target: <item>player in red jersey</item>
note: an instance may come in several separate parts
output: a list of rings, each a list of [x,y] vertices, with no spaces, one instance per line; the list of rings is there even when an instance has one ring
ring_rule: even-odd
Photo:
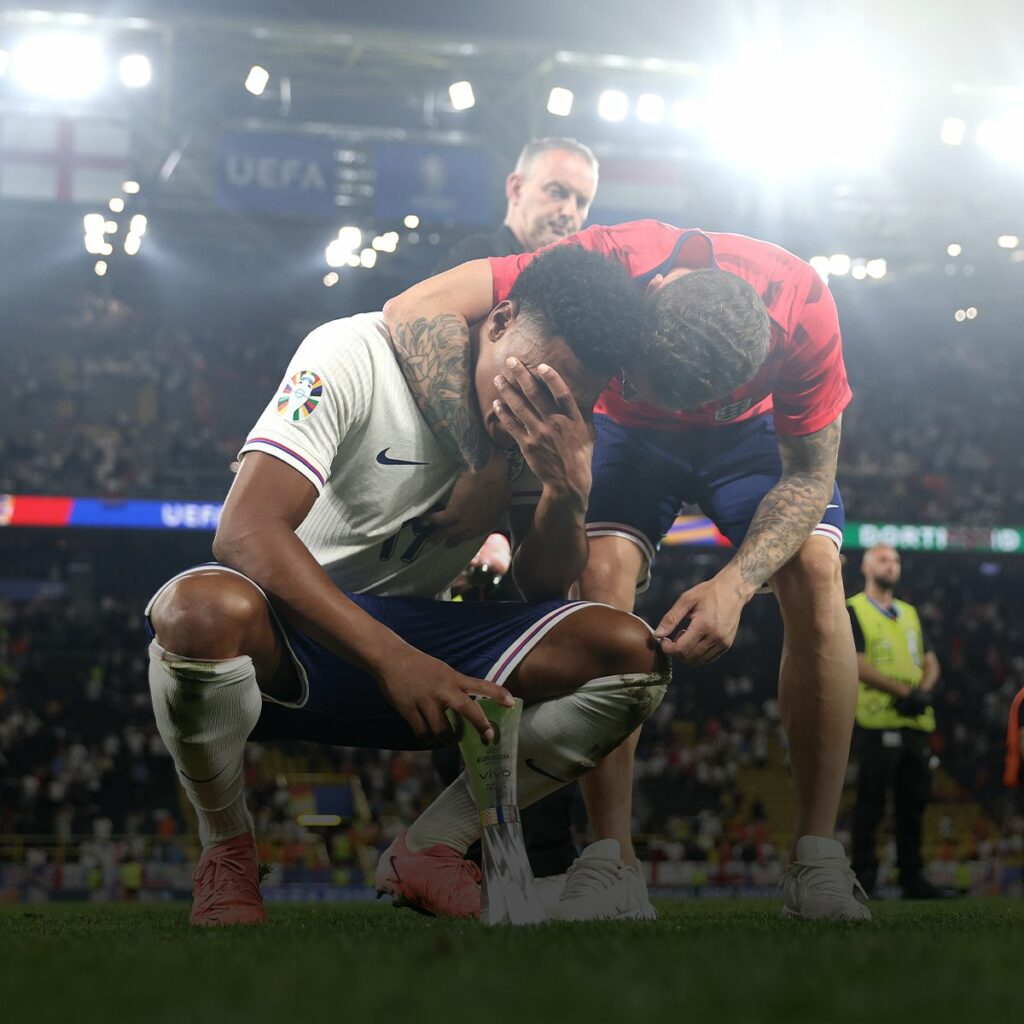
[[[649,341],[604,393],[595,414],[594,483],[588,516],[589,562],[580,582],[581,596],[630,610],[636,589],[644,587],[657,546],[683,501],[698,502],[738,550],[719,574],[682,594],[657,626],[664,650],[696,665],[714,660],[732,645],[743,607],[762,586],[769,585],[780,602],[786,630],[778,693],[793,765],[797,843],[785,890],[785,911],[793,916],[866,920],[871,915],[855,897],[855,881],[833,831],[848,757],[856,697],[856,660],[839,567],[844,509],[835,480],[842,412],[851,397],[844,367],[837,313],[828,288],[807,264],[775,245],[747,237],[677,228],[654,220],[591,228],[559,244],[576,244],[610,255],[625,265],[648,294]],[[500,477],[504,460],[482,439],[465,430],[467,327],[503,298],[532,254],[472,262],[416,286],[390,302],[384,310],[408,381],[430,422],[448,424],[450,441],[470,467],[448,510],[460,525],[491,516],[503,499]],[[584,780],[584,794],[595,835],[619,840],[625,862],[635,861],[630,836],[633,737]]]

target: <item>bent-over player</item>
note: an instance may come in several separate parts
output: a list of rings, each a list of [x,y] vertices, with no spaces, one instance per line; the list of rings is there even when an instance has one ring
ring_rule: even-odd
[[[744,605],[767,584],[780,602],[785,628],[778,697],[790,747],[796,811],[794,859],[785,880],[785,912],[790,916],[863,920],[871,915],[855,896],[856,880],[833,833],[848,759],[857,689],[857,666],[839,566],[844,508],[835,480],[842,411],[850,400],[836,308],[825,284],[805,262],[771,243],[736,235],[677,228],[654,220],[589,228],[564,241],[616,258],[646,290],[646,340],[624,359],[624,374],[603,393],[595,414],[594,488],[588,512],[589,561],[580,581],[580,596],[630,610],[636,588],[644,586],[657,548],[683,502],[697,502],[738,550],[718,574],[681,595],[655,630],[663,650],[695,665],[714,660],[732,645]],[[470,325],[502,298],[535,256],[527,254],[475,261],[413,287],[384,307],[404,367],[422,365],[426,351],[448,370],[443,391],[406,370],[411,385],[434,420],[447,419],[449,442],[483,478],[501,467],[485,436],[447,410],[467,391],[452,378]],[[630,836],[634,738],[581,783],[594,836],[618,840],[624,862],[635,861]],[[594,867],[578,893],[568,881],[562,898],[563,916],[596,916],[602,902],[619,902],[620,865],[609,859],[603,892]],[[472,501],[467,493],[461,519],[473,520]],[[411,331],[411,310],[421,327]]]

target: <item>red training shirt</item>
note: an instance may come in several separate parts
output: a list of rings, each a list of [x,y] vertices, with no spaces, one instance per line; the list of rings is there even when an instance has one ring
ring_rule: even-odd
[[[744,236],[678,228],[652,219],[611,226],[593,226],[556,244],[578,244],[618,260],[642,284],[677,267],[722,269],[750,283],[762,298],[771,322],[769,355],[753,379],[724,398],[687,411],[672,412],[642,401],[625,401],[618,378],[602,393],[595,410],[624,425],[676,430],[696,425],[711,426],[740,421],[772,410],[779,434],[806,435],[833,423],[852,398],[842,354],[841,336],[835,302],[821,278],[808,264],[777,245]],[[518,275],[535,255],[529,253],[491,258],[494,303],[506,299]]]

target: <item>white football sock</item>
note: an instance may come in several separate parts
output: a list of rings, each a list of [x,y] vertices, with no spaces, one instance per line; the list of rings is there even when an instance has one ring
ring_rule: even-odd
[[[184,789],[197,814],[201,843],[206,848],[254,830],[254,823],[244,802],[244,746],[260,715],[262,701],[251,657],[245,656],[218,662],[187,658],[168,652],[153,640],[150,646],[149,684],[158,731],[173,758]]]
[[[661,673],[640,673],[603,677],[589,681],[573,693],[525,708],[520,722],[517,768],[518,803],[522,809],[592,769],[640,725],[661,704],[670,676],[668,669]],[[479,814],[463,773],[417,819],[406,834],[406,845],[415,852],[440,842],[462,853],[482,835]]]

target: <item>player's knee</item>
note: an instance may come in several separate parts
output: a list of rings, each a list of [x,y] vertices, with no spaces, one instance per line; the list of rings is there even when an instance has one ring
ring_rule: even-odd
[[[237,575],[212,571],[183,577],[168,586],[155,603],[150,618],[158,642],[166,649],[183,657],[216,660],[231,658],[245,653],[246,643],[261,615],[265,615],[265,602],[254,586]]]
[[[588,614],[586,645],[594,661],[589,670],[590,678],[607,680],[611,687],[618,690],[618,696],[629,708],[630,716],[638,725],[655,710],[661,701],[670,678],[670,663],[656,643],[648,626],[632,615],[605,608],[593,608]]]
[[[841,565],[837,548],[828,538],[813,535],[801,547],[793,558],[776,576],[773,584],[788,617],[799,616],[806,628],[822,634],[829,633],[837,627],[835,608],[844,601]]]
[[[631,610],[635,599],[636,580],[643,564],[643,553],[630,541],[623,541],[619,538],[599,538],[591,543],[591,554],[586,567],[580,577],[580,595],[587,600],[603,602],[625,610]]]
[[[604,674],[656,673],[667,669],[667,660],[657,644],[649,627],[641,620],[629,614],[609,609],[601,609],[600,620],[596,625],[596,634],[593,639],[595,649],[607,670]]]

